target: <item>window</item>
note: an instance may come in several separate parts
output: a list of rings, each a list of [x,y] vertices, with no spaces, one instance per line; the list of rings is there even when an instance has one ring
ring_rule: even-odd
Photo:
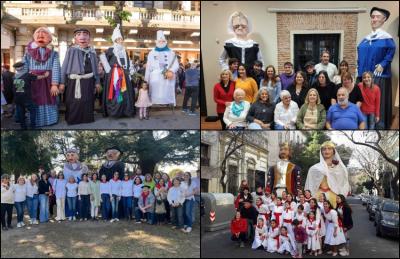
[[[201,192],[202,192],[208,193],[209,191],[207,190],[209,190],[208,186],[209,184],[209,180],[207,179],[201,179],[201,187],[200,185]]]
[[[264,188],[265,184],[265,173],[264,171],[256,170],[255,175],[255,185],[256,187],[261,186]]]
[[[202,143],[201,144],[201,165],[203,166],[207,166],[211,165],[208,163],[210,162],[209,155],[209,145]]]
[[[248,169],[247,172],[247,178],[250,190],[251,191],[255,191],[255,186],[256,188],[255,181],[255,171],[251,169]]]
[[[235,196],[238,192],[239,187],[238,186],[238,170],[237,166],[233,165],[229,165],[228,170],[227,176],[228,192],[234,194]]]
[[[153,8],[154,6],[154,1],[134,1],[134,7],[145,8]]]
[[[304,67],[305,63],[312,60],[316,63],[316,64],[320,62],[320,57],[321,53],[325,50],[329,51],[330,55],[330,62],[334,64],[338,67],[339,61],[339,50],[340,34],[294,34],[294,65],[295,71],[301,70],[304,71]]]

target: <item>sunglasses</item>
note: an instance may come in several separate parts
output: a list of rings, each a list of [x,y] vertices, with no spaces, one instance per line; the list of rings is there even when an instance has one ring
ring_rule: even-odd
[[[247,28],[247,25],[241,24],[237,24],[239,25],[234,25],[233,27],[235,30],[239,28],[239,27],[246,28]]]

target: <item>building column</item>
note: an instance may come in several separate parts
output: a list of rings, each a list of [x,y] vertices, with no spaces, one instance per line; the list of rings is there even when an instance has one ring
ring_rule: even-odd
[[[17,61],[21,61],[23,58],[24,53],[23,48],[21,45],[18,45],[14,47],[14,58],[11,54],[10,57],[10,66],[11,66],[17,62]]]

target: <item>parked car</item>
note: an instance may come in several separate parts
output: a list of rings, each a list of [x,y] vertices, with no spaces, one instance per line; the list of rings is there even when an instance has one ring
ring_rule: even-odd
[[[373,205],[373,203],[374,203],[380,198],[377,196],[370,196],[368,200],[367,201],[366,209],[368,213],[370,213]]]
[[[366,206],[369,198],[370,198],[370,195],[364,194],[362,194],[361,197],[362,205]]]
[[[369,212],[369,220],[371,221],[375,220],[375,213],[378,208],[379,208],[383,201],[387,200],[386,199],[379,197],[377,199],[373,199],[375,200],[371,203],[372,205]]]
[[[379,209],[375,213],[376,235],[379,236],[391,236],[399,238],[399,202],[392,200],[386,200],[381,203]]]

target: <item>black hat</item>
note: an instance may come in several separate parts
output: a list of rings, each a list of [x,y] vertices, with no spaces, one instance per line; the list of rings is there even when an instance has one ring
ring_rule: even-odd
[[[312,61],[308,61],[304,66],[304,68],[307,68],[309,66],[313,66],[316,64]]]
[[[142,188],[142,189],[146,187],[150,189],[151,189],[151,187],[147,185],[143,185]]]
[[[79,32],[87,32],[90,36],[90,31],[88,29],[84,28],[78,28],[74,30],[74,35]]]
[[[382,13],[383,13],[386,18],[387,21],[390,15],[390,12],[388,10],[376,7],[373,7],[370,12],[370,16],[371,16],[373,11],[378,11]]]
[[[15,68],[18,68],[24,66],[24,62],[21,61],[16,63],[12,66]]]
[[[109,150],[118,150],[121,154],[121,156],[123,152],[122,152],[120,148],[116,146],[111,146],[113,147],[106,148],[105,151],[106,152]]]

